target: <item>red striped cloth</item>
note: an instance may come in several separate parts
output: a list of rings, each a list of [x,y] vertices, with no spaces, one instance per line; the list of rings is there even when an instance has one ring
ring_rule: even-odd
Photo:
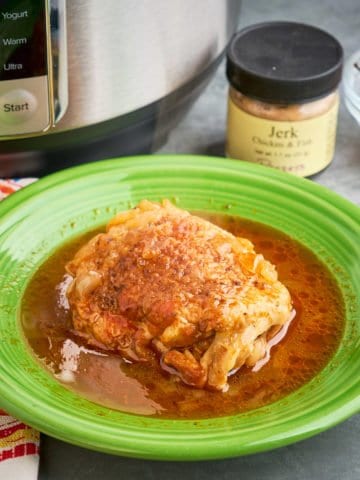
[[[28,185],[32,183],[38,179],[34,178],[26,178],[24,179],[0,179],[0,200],[4,199],[7,196],[15,192],[23,187]]]
[[[23,456],[26,455],[33,455],[39,453],[39,432],[38,432],[10,416],[4,411],[0,409],[0,462],[5,460]]]
[[[38,432],[9,415],[4,411],[0,409],[0,479],[29,480],[34,480],[37,478],[39,459],[39,444],[40,436]],[[13,193],[36,180],[33,177],[28,179],[8,180],[0,180],[0,200]]]

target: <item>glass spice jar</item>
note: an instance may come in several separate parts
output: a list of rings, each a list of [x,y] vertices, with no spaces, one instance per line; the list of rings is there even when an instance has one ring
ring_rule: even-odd
[[[290,22],[268,22],[251,26],[237,33],[230,43],[227,55],[227,76],[230,84],[228,106],[226,153],[228,157],[259,163],[301,176],[310,176],[322,170],[331,162],[334,152],[338,107],[339,102],[338,87],[341,79],[343,51],[339,42],[326,32],[312,26]]]

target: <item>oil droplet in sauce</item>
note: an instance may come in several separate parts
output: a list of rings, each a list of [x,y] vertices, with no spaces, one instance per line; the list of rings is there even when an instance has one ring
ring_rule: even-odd
[[[266,405],[280,399],[310,381],[329,361],[339,345],[344,325],[344,306],[339,288],[327,268],[307,249],[284,234],[261,224],[227,215],[207,215],[198,214],[238,236],[250,239],[259,253],[276,265],[280,279],[290,291],[297,316],[280,333],[284,338],[274,338],[271,355],[252,369],[243,367],[229,378],[229,390],[225,393],[193,389],[185,385],[175,376],[163,371],[155,359],[152,364],[130,364],[114,354],[88,347],[82,339],[72,331],[71,314],[66,296],[66,290],[72,278],[65,274],[64,266],[81,246],[97,232],[91,232],[62,247],[40,267],[30,282],[24,296],[22,306],[22,324],[25,335],[36,357],[65,387],[96,403],[125,412],[169,418],[197,419],[229,415],[246,411]]]

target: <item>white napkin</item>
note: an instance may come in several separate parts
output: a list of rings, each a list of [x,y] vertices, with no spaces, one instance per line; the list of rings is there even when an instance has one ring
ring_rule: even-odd
[[[0,480],[36,480],[38,476],[39,456],[39,442],[40,436],[38,432],[12,417],[2,410],[0,410]],[[28,179],[6,180],[0,179],[0,200],[23,187],[35,181],[35,178]]]

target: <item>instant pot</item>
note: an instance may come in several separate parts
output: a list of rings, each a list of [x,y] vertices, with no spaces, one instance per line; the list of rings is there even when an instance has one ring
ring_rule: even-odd
[[[227,44],[237,25],[240,0],[0,0],[0,176],[47,173],[67,166],[113,156],[143,153],[155,150],[166,140],[166,136],[206,85],[220,61]]]

